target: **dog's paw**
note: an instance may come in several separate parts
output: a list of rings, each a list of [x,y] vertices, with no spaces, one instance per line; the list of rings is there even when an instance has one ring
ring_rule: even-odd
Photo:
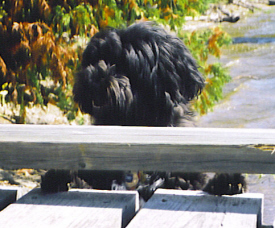
[[[204,191],[214,195],[229,195],[240,194],[244,192],[246,190],[246,186],[245,179],[241,174],[228,174],[225,173],[221,174],[217,174],[211,179],[209,181],[205,187],[204,186]]]
[[[42,192],[47,193],[54,193],[64,191],[68,191],[68,184],[71,182],[72,178],[71,174],[69,170],[58,170],[52,169],[48,171],[47,171],[45,175],[41,176],[41,188]]]

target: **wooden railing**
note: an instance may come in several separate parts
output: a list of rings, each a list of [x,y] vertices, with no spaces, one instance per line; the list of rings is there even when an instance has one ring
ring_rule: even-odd
[[[275,173],[275,129],[259,129],[193,128],[133,127],[105,126],[29,125],[0,125],[0,168],[8,169],[27,168],[39,168],[48,169],[52,168],[71,169],[118,170],[174,171],[207,172]]]

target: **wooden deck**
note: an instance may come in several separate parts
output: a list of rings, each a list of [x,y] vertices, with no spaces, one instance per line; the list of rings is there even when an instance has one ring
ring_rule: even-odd
[[[9,206],[0,213],[0,228],[37,227],[54,227],[58,228],[77,227],[108,227],[112,228],[121,227],[125,227],[134,216],[135,215],[138,196],[137,192],[129,192],[101,191],[91,190],[87,191],[81,190],[57,193],[58,194],[42,194],[40,189],[35,189]]]
[[[42,194],[40,189],[35,189],[0,212],[0,228],[35,227],[54,227],[58,228],[77,227],[88,227],[121,228],[121,227],[134,228],[154,227],[163,228],[171,227],[176,228],[184,227],[191,228],[198,227],[203,228],[228,227],[242,227],[244,228],[261,227],[262,217],[262,208],[263,196],[260,194],[245,194],[234,196],[228,196],[218,197],[206,194],[199,191],[192,191],[170,190],[158,189],[151,199],[139,210],[138,192],[133,191],[74,190],[53,194]]]
[[[235,227],[261,227],[262,215],[262,194],[243,194],[239,196],[218,197],[195,191],[190,191],[168,190],[158,189],[149,201],[145,205],[127,227],[129,228],[146,227],[184,227],[188,228],[201,227],[208,228],[219,227],[226,227],[230,228]]]
[[[40,169],[60,168],[64,169],[121,170],[144,170],[196,172],[260,173],[275,174],[275,130],[267,129],[217,129],[183,128],[124,127],[82,126],[0,125],[0,168],[9,169],[29,168]],[[139,211],[138,196],[135,191],[120,192],[100,191],[84,191],[80,190],[54,194],[42,194],[39,189],[35,189],[17,201],[13,191],[0,190],[0,208],[10,205],[0,212],[0,227],[126,227],[250,227],[262,227],[263,194],[243,194],[231,197],[217,197],[195,192],[171,190],[158,190],[148,202]]]

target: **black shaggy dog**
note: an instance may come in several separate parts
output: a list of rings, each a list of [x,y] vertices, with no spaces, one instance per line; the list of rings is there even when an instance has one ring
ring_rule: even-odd
[[[185,126],[185,122],[190,119],[191,115],[188,106],[189,101],[199,94],[204,85],[204,80],[197,69],[196,63],[182,41],[178,38],[168,34],[165,30],[150,23],[136,23],[124,30],[109,29],[102,32],[97,33],[91,40],[83,54],[82,69],[77,75],[74,88],[74,92],[75,100],[83,111],[93,116],[95,120],[95,124],[104,125],[151,126]]]
[[[101,125],[146,126],[188,126],[192,125],[192,113],[189,108],[189,102],[200,93],[204,86],[204,80],[198,70],[197,64],[186,47],[180,39],[168,33],[163,29],[151,22],[143,22],[134,24],[126,29],[119,30],[115,29],[110,29],[102,31],[93,36],[83,54],[82,69],[76,76],[73,92],[75,100],[83,111],[90,114],[94,119],[94,124]],[[179,187],[183,189],[190,188],[191,184],[193,189],[202,188],[204,181],[200,174],[175,174],[151,173],[149,193],[147,188],[139,188],[145,199],[148,199],[152,191],[158,187],[174,188]],[[240,193],[239,181],[232,180],[232,175],[222,175],[214,177],[204,189],[214,194],[235,193]],[[50,177],[44,177],[41,188],[47,189],[47,181]],[[107,172],[101,179],[107,178],[112,174]],[[220,185],[215,184],[219,178]],[[98,185],[93,181],[93,187]],[[111,186],[111,178],[108,185]],[[124,176],[120,172],[118,175]],[[235,175],[240,180],[239,175]]]

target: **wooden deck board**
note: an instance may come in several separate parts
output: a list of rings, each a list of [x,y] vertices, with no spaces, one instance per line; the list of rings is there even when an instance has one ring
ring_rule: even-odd
[[[16,201],[17,195],[17,189],[15,188],[0,188],[0,211],[10,204]]]
[[[143,170],[203,172],[229,172],[252,173],[275,173],[275,130],[271,129],[215,129],[193,128],[130,127],[108,126],[60,126],[38,125],[0,125],[0,167],[7,169],[25,168],[46,169],[54,168],[71,169],[116,170]]]
[[[262,216],[262,194],[243,194],[235,196],[228,196],[218,197],[209,195],[199,192],[190,191],[168,190],[158,189],[152,197],[139,212],[129,224],[126,228],[141,228],[146,227],[155,228],[153,227],[162,228],[171,227],[175,228],[179,227],[190,228],[208,228],[226,227],[230,228],[235,227],[249,228],[261,226]]]
[[[42,194],[40,189],[35,189],[14,203],[9,206],[0,213],[0,228],[25,227],[54,227],[58,228],[79,227],[104,227],[108,228],[125,227],[128,222],[132,219],[136,212],[138,194],[134,191],[107,191],[85,190],[78,190],[53,194]]]

